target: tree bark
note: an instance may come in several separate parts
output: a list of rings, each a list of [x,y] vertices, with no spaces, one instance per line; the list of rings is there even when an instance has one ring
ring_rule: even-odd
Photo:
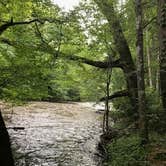
[[[2,116],[1,109],[0,112],[0,165],[3,166],[14,166],[14,162],[11,148],[10,140],[9,136],[4,120]],[[12,25],[5,24],[0,26],[0,35],[9,27]]]
[[[160,88],[161,90],[160,85],[160,68],[157,68],[156,75],[156,81],[155,86],[157,93],[158,91],[160,95]],[[160,60],[158,59],[160,59],[159,55],[159,51],[157,54],[157,60],[158,64],[160,64]]]
[[[0,165],[3,166],[14,166],[14,162],[12,154],[11,146],[9,137],[4,121],[0,110]]]
[[[151,89],[152,88],[153,88],[152,73],[151,64],[151,60],[150,47],[149,46],[150,44],[149,39],[150,41],[148,31],[147,29],[146,34],[146,48],[147,60],[148,74],[148,83]]]
[[[164,112],[165,110],[166,112],[166,0],[158,0],[158,9],[159,25],[159,43],[160,51],[159,55],[160,63],[160,81],[161,95],[162,103]]]
[[[142,11],[142,0],[135,0],[136,18],[136,22],[137,40],[136,46],[137,52],[137,76],[138,94],[138,99],[139,105],[138,109],[139,115],[139,120],[140,134],[141,142],[142,144],[146,144],[148,141],[148,136],[147,125],[146,114],[145,109],[146,111],[145,93],[145,89],[144,72],[144,65],[143,48],[143,29],[142,18],[143,20]]]

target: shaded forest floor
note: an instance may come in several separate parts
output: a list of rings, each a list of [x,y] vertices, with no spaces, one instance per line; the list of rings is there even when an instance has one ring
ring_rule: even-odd
[[[152,166],[166,166],[166,133],[164,134],[163,132],[163,135],[159,135],[153,136],[151,138],[151,142],[148,148],[149,148],[149,151],[148,158],[147,158],[149,162]]]
[[[159,135],[155,138],[156,140],[155,142],[151,142],[146,146],[144,148],[140,147],[138,139],[139,138],[135,135],[131,135],[127,137],[122,137],[112,141],[111,143],[107,144],[108,156],[108,161],[107,159],[104,165],[107,166],[113,166],[111,165],[120,166],[136,165],[139,166],[166,166],[166,146],[165,139],[166,141],[166,136],[160,135],[159,137]]]
[[[154,123],[153,126],[149,126],[149,141],[147,145],[143,146],[140,143],[140,138],[136,129],[132,128],[125,129],[121,130],[117,128],[117,126],[111,130],[112,132],[112,136],[110,131],[110,138],[105,140],[104,144],[107,154],[105,161],[104,166],[131,166],[135,165],[140,166],[166,166],[166,131],[165,133],[166,126],[162,126],[165,123],[161,122],[161,124]],[[161,127],[162,128],[155,128],[156,130],[152,127],[156,126],[155,127],[161,126]],[[163,132],[160,131],[162,130]]]

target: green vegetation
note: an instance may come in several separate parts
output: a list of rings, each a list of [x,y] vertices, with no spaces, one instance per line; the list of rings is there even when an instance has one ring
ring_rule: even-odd
[[[111,161],[106,164],[107,165],[117,166],[134,165],[139,165],[141,166],[146,165],[146,157],[147,153],[145,149],[142,147],[140,147],[140,141],[139,136],[133,135],[126,137],[122,137],[118,139],[113,141],[107,148],[108,148],[108,153],[110,154],[108,160]]]
[[[0,58],[0,69],[1,73],[0,82],[1,99],[26,101],[33,100],[51,100],[55,101],[62,100],[72,100],[76,101],[83,100],[98,100],[100,97],[95,96],[103,96],[103,88],[102,84],[104,83],[103,72],[100,70],[94,70],[94,68],[79,63],[79,61],[74,63],[70,60],[66,60],[65,56],[74,54],[90,56],[96,54],[96,59],[99,54],[97,46],[87,45],[87,37],[84,33],[84,29],[80,25],[78,16],[73,12],[64,14],[57,6],[52,4],[51,1],[36,2],[28,1],[24,3],[20,1],[15,2],[11,1],[9,6],[4,6],[5,2],[0,4],[4,11],[2,14],[1,23],[3,26],[4,22],[19,22],[27,20],[29,21],[37,19],[39,20],[27,25],[22,25],[9,27],[1,36],[0,51],[1,49]],[[11,5],[15,3],[15,8]],[[20,15],[20,10],[23,13]],[[7,13],[9,9],[11,12]],[[63,59],[59,58],[63,56]],[[77,12],[79,12],[79,8]]]
[[[112,103],[112,109],[109,113],[109,117],[114,121],[114,125],[109,127],[111,132],[114,129],[123,134],[117,134],[117,137],[109,140],[105,146],[108,151],[108,164],[117,166],[124,165],[143,165],[148,160],[147,156],[149,153],[147,146],[149,133],[149,142],[154,133],[160,134],[160,138],[164,137],[161,133],[166,132],[165,96],[166,88],[164,78],[166,78],[165,71],[165,24],[165,6],[164,1],[159,2],[152,0],[147,0],[145,3],[138,0],[134,4],[132,0],[121,1],[109,0],[95,0],[81,1],[79,5],[69,12],[65,12],[56,5],[50,0],[40,0],[36,1],[30,0],[0,0],[0,99],[13,102],[42,101],[99,101],[103,99]],[[143,17],[142,14],[139,9],[143,9]],[[141,24],[136,27],[136,22]],[[141,47],[142,53],[138,52]],[[140,22],[139,17],[140,15],[142,19]],[[141,57],[144,61],[140,61]],[[140,144],[141,140],[144,144]],[[165,148],[164,144],[161,148]]]
[[[165,149],[165,145],[166,147],[165,141],[164,141],[166,137],[162,133],[162,135],[154,133],[151,133],[149,137],[149,144],[144,147],[141,147],[140,144],[140,139],[138,135],[134,134],[126,136],[123,136],[114,140],[113,141],[113,142],[106,147],[108,154],[107,162],[104,163],[105,166],[110,166],[108,165],[115,166],[119,166],[136,165],[140,166],[158,165],[164,165],[164,162],[166,158]]]

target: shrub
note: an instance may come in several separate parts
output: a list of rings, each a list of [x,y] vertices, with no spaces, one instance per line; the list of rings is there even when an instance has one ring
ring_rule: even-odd
[[[146,152],[145,148],[141,147],[140,145],[140,141],[138,136],[137,135],[133,135],[126,137],[122,137],[116,140],[114,139],[112,143],[110,143],[107,147],[109,159],[108,157],[108,163],[104,165],[110,166],[108,165],[115,166],[121,166],[138,165],[143,166],[146,162],[146,156],[147,152]]]

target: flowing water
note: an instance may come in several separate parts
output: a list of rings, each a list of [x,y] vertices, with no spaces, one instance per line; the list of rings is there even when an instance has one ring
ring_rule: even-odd
[[[9,109],[4,109],[3,114],[5,118],[6,123],[11,138],[13,151],[16,163],[16,166],[95,166],[99,165],[100,159],[96,148],[101,132],[101,114],[96,113],[96,111],[91,106],[91,104],[81,103],[59,103],[37,102],[33,102],[23,106],[14,107]]]

